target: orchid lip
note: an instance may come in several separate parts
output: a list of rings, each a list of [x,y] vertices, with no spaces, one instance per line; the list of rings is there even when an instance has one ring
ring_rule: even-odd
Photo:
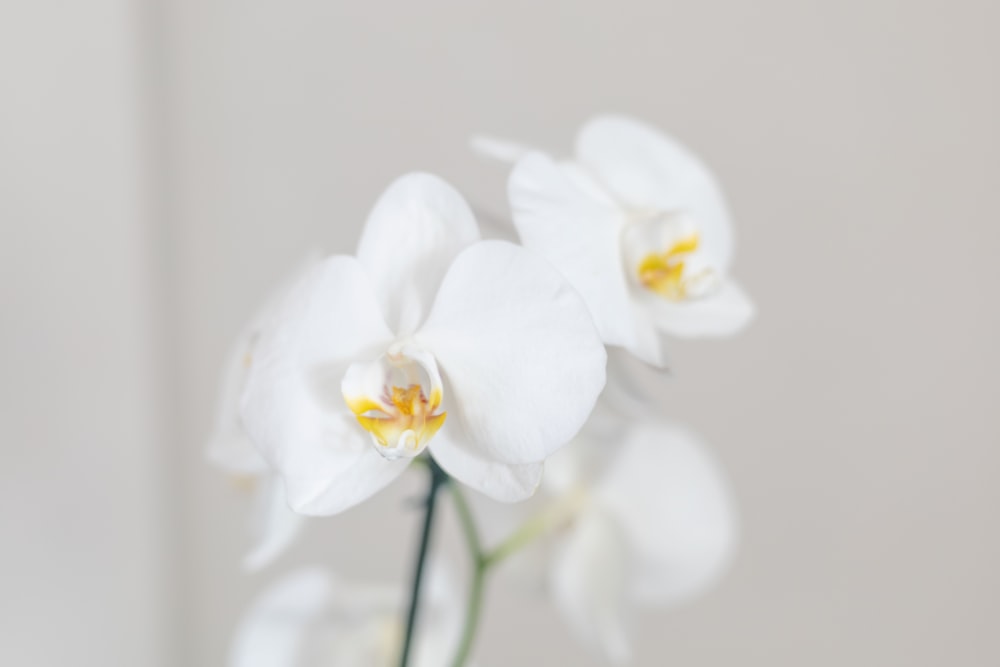
[[[720,283],[719,271],[705,261],[701,234],[696,221],[684,211],[641,211],[632,213],[622,233],[623,253],[628,273],[634,285],[669,301],[680,302],[705,296],[716,290]]]
[[[345,401],[360,425],[368,432],[377,451],[387,459],[411,458],[420,454],[444,423],[447,415],[441,408],[443,397],[443,386],[434,356],[412,343],[394,343],[385,354],[372,362],[358,362],[350,366],[341,384]]]

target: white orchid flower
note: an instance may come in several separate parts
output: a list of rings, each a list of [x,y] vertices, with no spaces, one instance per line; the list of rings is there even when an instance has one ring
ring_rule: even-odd
[[[549,578],[552,595],[564,618],[581,640],[618,665],[631,658],[630,619],[639,608],[670,608],[705,591],[723,574],[731,560],[737,540],[736,513],[722,472],[698,438],[684,429],[656,420],[627,420],[602,405],[580,439],[550,459],[544,487],[564,506],[561,515],[568,518],[565,529],[556,536]]]
[[[674,140],[642,122],[623,116],[599,116],[586,123],[577,135],[574,160],[559,161],[520,145],[481,137],[472,141],[476,151],[498,159],[516,162],[507,186],[514,222],[524,246],[548,258],[583,295],[607,344],[624,348],[650,364],[664,365],[659,333],[682,337],[711,337],[735,334],[751,320],[755,309],[745,293],[729,276],[734,246],[731,217],[713,174],[694,154]]]
[[[276,300],[272,298],[256,315],[238,338],[231,350],[224,371],[216,415],[214,431],[208,445],[208,457],[218,467],[232,475],[241,487],[248,487],[253,493],[249,524],[249,530],[253,545],[244,558],[243,565],[248,570],[258,570],[269,564],[286,550],[301,532],[305,518],[291,510],[288,504],[284,483],[273,471],[256,449],[246,433],[239,412],[239,403],[253,364],[255,347],[261,331],[272,314]]]
[[[478,226],[466,202],[450,185],[428,174],[410,174],[394,182],[373,207],[355,256],[332,256],[310,270],[282,302],[272,324],[262,332],[242,406],[243,420],[259,451],[284,478],[293,509],[307,515],[331,515],[359,503],[391,482],[425,449],[450,476],[500,501],[516,501],[530,496],[540,481],[543,461],[579,431],[605,383],[606,354],[585,303],[553,267],[533,253],[503,241],[480,241]]]
[[[404,598],[402,589],[396,586],[353,583],[316,567],[291,573],[279,580],[256,600],[239,625],[230,653],[229,667],[388,667],[398,660],[404,634]],[[439,569],[432,570],[411,659],[413,667],[442,667],[451,655],[461,630],[461,609]]]

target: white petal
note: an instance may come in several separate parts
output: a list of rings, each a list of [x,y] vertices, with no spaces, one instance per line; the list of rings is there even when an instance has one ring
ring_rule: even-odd
[[[255,543],[243,562],[244,569],[254,571],[264,568],[286,551],[299,535],[306,519],[293,511],[289,506],[284,482],[278,475],[272,474],[260,479],[251,516],[251,532]]]
[[[542,463],[516,464],[507,464],[490,459],[475,449],[464,444],[460,428],[455,424],[446,424],[445,428],[435,436],[430,446],[431,453],[437,463],[452,477],[475,490],[501,502],[517,502],[528,498],[533,495],[541,480],[544,467]]]
[[[486,135],[475,135],[470,138],[469,145],[473,152],[483,157],[512,164],[528,153],[534,151],[530,147],[508,140]]]
[[[729,565],[737,540],[735,511],[723,473],[696,437],[685,430],[658,422],[649,422],[635,426],[629,433],[618,458],[597,491],[601,506],[614,516],[632,548],[635,560],[632,570],[632,595],[638,600],[655,605],[673,605],[700,593],[716,581]]]
[[[552,591],[557,606],[576,635],[587,646],[599,650],[613,663],[622,664],[628,661],[631,655],[629,631],[630,611],[627,598],[627,569],[628,557],[622,537],[614,523],[600,512],[592,509],[580,515],[552,564]]]
[[[582,189],[567,171],[545,155],[535,152],[519,161],[510,175],[508,191],[514,222],[525,247],[543,256],[557,268],[585,300],[604,341],[611,345],[633,347],[636,341],[629,288],[624,270],[620,239],[623,220],[621,210]]]
[[[255,476],[268,473],[270,469],[266,461],[257,450],[240,425],[238,429],[234,428],[228,431],[216,430],[209,443],[207,452],[208,460],[226,472],[239,476]]]
[[[458,256],[444,279],[426,326],[416,336],[436,356],[448,391],[448,420],[459,420],[470,441],[466,443],[493,460],[516,464],[540,462],[574,436],[586,420],[604,384],[606,354],[583,300],[550,265],[530,252],[506,242],[488,241],[473,245]]]
[[[666,384],[673,379],[669,371],[645,363],[621,351],[609,349],[608,378],[605,390],[599,400],[599,405],[606,405],[608,409],[619,417],[618,434],[622,433],[621,419],[628,419],[648,415],[651,408],[657,405],[666,388]]]
[[[633,301],[632,308],[635,331],[635,343],[626,348],[628,352],[641,361],[651,365],[658,370],[666,367],[667,359],[664,349],[662,337],[656,323],[644,306],[644,301],[640,300]]]
[[[348,257],[332,257],[310,270],[282,302],[273,325],[262,331],[242,406],[243,423],[262,456],[286,479],[290,504],[299,513],[326,514],[338,512],[370,496],[400,474],[406,465],[383,460],[372,448],[366,433],[358,426],[343,399],[340,383],[352,358],[376,357],[387,348],[391,335],[383,321],[371,285],[358,261]]]
[[[215,428],[207,450],[208,458],[221,468],[231,473],[254,476],[268,473],[270,469],[250,440],[244,427],[240,413],[240,404],[256,354],[256,346],[261,333],[273,320],[283,299],[294,285],[302,279],[307,269],[314,267],[319,261],[319,255],[311,255],[283,281],[263,303],[242,331],[229,352],[224,369],[216,413]]]
[[[444,560],[431,558],[426,574],[423,604],[411,656],[411,663],[416,667],[441,667],[455,652],[463,628],[466,615],[464,600],[464,592],[460,591],[452,577],[454,565]]]
[[[410,173],[394,181],[378,200],[365,225],[356,255],[372,279],[386,319],[393,331],[401,335],[412,333],[426,314],[439,284],[453,258],[464,248],[480,238],[479,230],[472,212],[462,196],[450,185],[436,176],[423,173]]]
[[[329,602],[333,586],[331,578],[321,570],[309,569],[296,572],[283,578],[255,601],[241,622],[230,651],[229,667],[301,667],[299,659],[302,652],[306,636],[314,622],[322,616]]]
[[[246,434],[239,412],[240,400],[248,378],[259,330],[255,322],[242,333],[227,357],[216,413],[215,427],[207,449],[207,454],[210,461],[229,473],[248,475],[265,474],[270,469]]]
[[[730,214],[716,179],[702,161],[684,146],[647,124],[625,116],[606,115],[593,118],[581,128],[576,141],[576,155],[578,160],[592,171],[601,182],[634,209],[642,210],[687,211],[697,219],[702,235],[703,251],[711,257],[712,263],[724,272],[728,269],[733,253],[733,235]]]
[[[617,454],[623,431],[627,428],[627,423],[606,396],[608,390],[606,386],[584,426],[570,444],[562,448],[547,460],[543,488],[548,496],[563,497],[578,490],[590,488],[594,482],[602,477],[609,464]]]
[[[700,298],[674,302],[649,294],[643,296],[647,312],[661,331],[677,337],[692,338],[701,338],[731,336],[739,332],[751,322],[755,313],[755,307],[743,290],[733,280],[725,280],[715,292]]]
[[[316,568],[299,570],[281,579],[260,596],[242,621],[230,653],[230,667],[325,667],[329,665],[363,665],[382,664],[396,657],[401,632],[399,618],[403,602],[401,590],[395,586],[361,583],[331,576]]]
[[[353,418],[345,418],[340,427],[339,438],[332,428],[329,433],[332,442],[331,451],[309,457],[303,455],[302,462],[312,459],[322,462],[315,472],[285,472],[283,476],[287,487],[289,504],[294,511],[309,516],[326,516],[339,513],[367,499],[387,486],[404,472],[412,459],[389,460],[379,454],[374,448],[367,433],[359,432],[360,428]]]

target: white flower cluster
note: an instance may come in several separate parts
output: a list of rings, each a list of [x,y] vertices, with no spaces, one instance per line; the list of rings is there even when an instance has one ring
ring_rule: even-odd
[[[736,522],[726,483],[710,455],[691,432],[663,420],[633,387],[628,356],[655,367],[664,367],[663,336],[712,337],[735,334],[753,318],[753,306],[730,276],[734,244],[729,213],[714,177],[698,158],[662,133],[632,118],[604,115],[588,122],[578,134],[574,159],[560,159],[508,142],[478,137],[476,151],[513,164],[507,186],[512,218],[522,245],[483,239],[471,209],[458,192],[438,177],[416,172],[399,178],[383,193],[366,222],[355,256],[335,256],[312,262],[265,306],[240,337],[228,367],[210,457],[230,473],[255,479],[254,545],[244,564],[251,570],[267,565],[293,541],[307,516],[342,513],[386,487],[418,459],[491,500],[509,503],[526,500],[540,488],[547,507],[493,551],[473,554],[482,569],[531,541],[548,546],[548,587],[557,606],[580,638],[617,664],[630,659],[630,615],[641,606],[670,606],[703,591],[724,571],[736,543]],[[232,653],[233,666],[394,665],[402,641],[401,590],[359,586],[311,571],[293,575],[265,594],[246,618]],[[431,622],[424,623],[412,665],[439,667],[449,663],[464,618],[441,584],[430,591]]]

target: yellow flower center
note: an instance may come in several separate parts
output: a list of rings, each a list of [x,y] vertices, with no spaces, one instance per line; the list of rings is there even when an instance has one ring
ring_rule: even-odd
[[[440,403],[440,392],[433,392],[430,400],[425,395],[423,389],[419,384],[411,384],[405,387],[393,386],[386,392],[383,403],[392,407],[388,412],[380,405],[372,404],[356,406],[350,405],[360,425],[371,434],[377,443],[383,447],[404,450],[414,456],[430,438],[438,431],[445,421],[447,412],[436,413]]]
[[[688,297],[690,288],[697,276],[685,275],[685,259],[688,254],[698,250],[699,234],[695,232],[672,244],[666,251],[650,253],[638,264],[638,281],[648,289],[672,301],[679,301]]]
[[[418,348],[406,345],[394,345],[389,352],[373,362],[360,362],[350,367],[342,383],[342,390],[345,401],[359,423],[370,435],[378,451],[387,458],[413,457],[419,454],[444,423],[447,413],[440,409],[443,397],[443,385],[433,356]]]
[[[704,297],[718,287],[720,276],[717,270],[710,262],[705,250],[699,227],[696,220],[683,211],[634,212],[622,233],[623,256],[631,281],[635,286],[672,302],[680,302]]]

